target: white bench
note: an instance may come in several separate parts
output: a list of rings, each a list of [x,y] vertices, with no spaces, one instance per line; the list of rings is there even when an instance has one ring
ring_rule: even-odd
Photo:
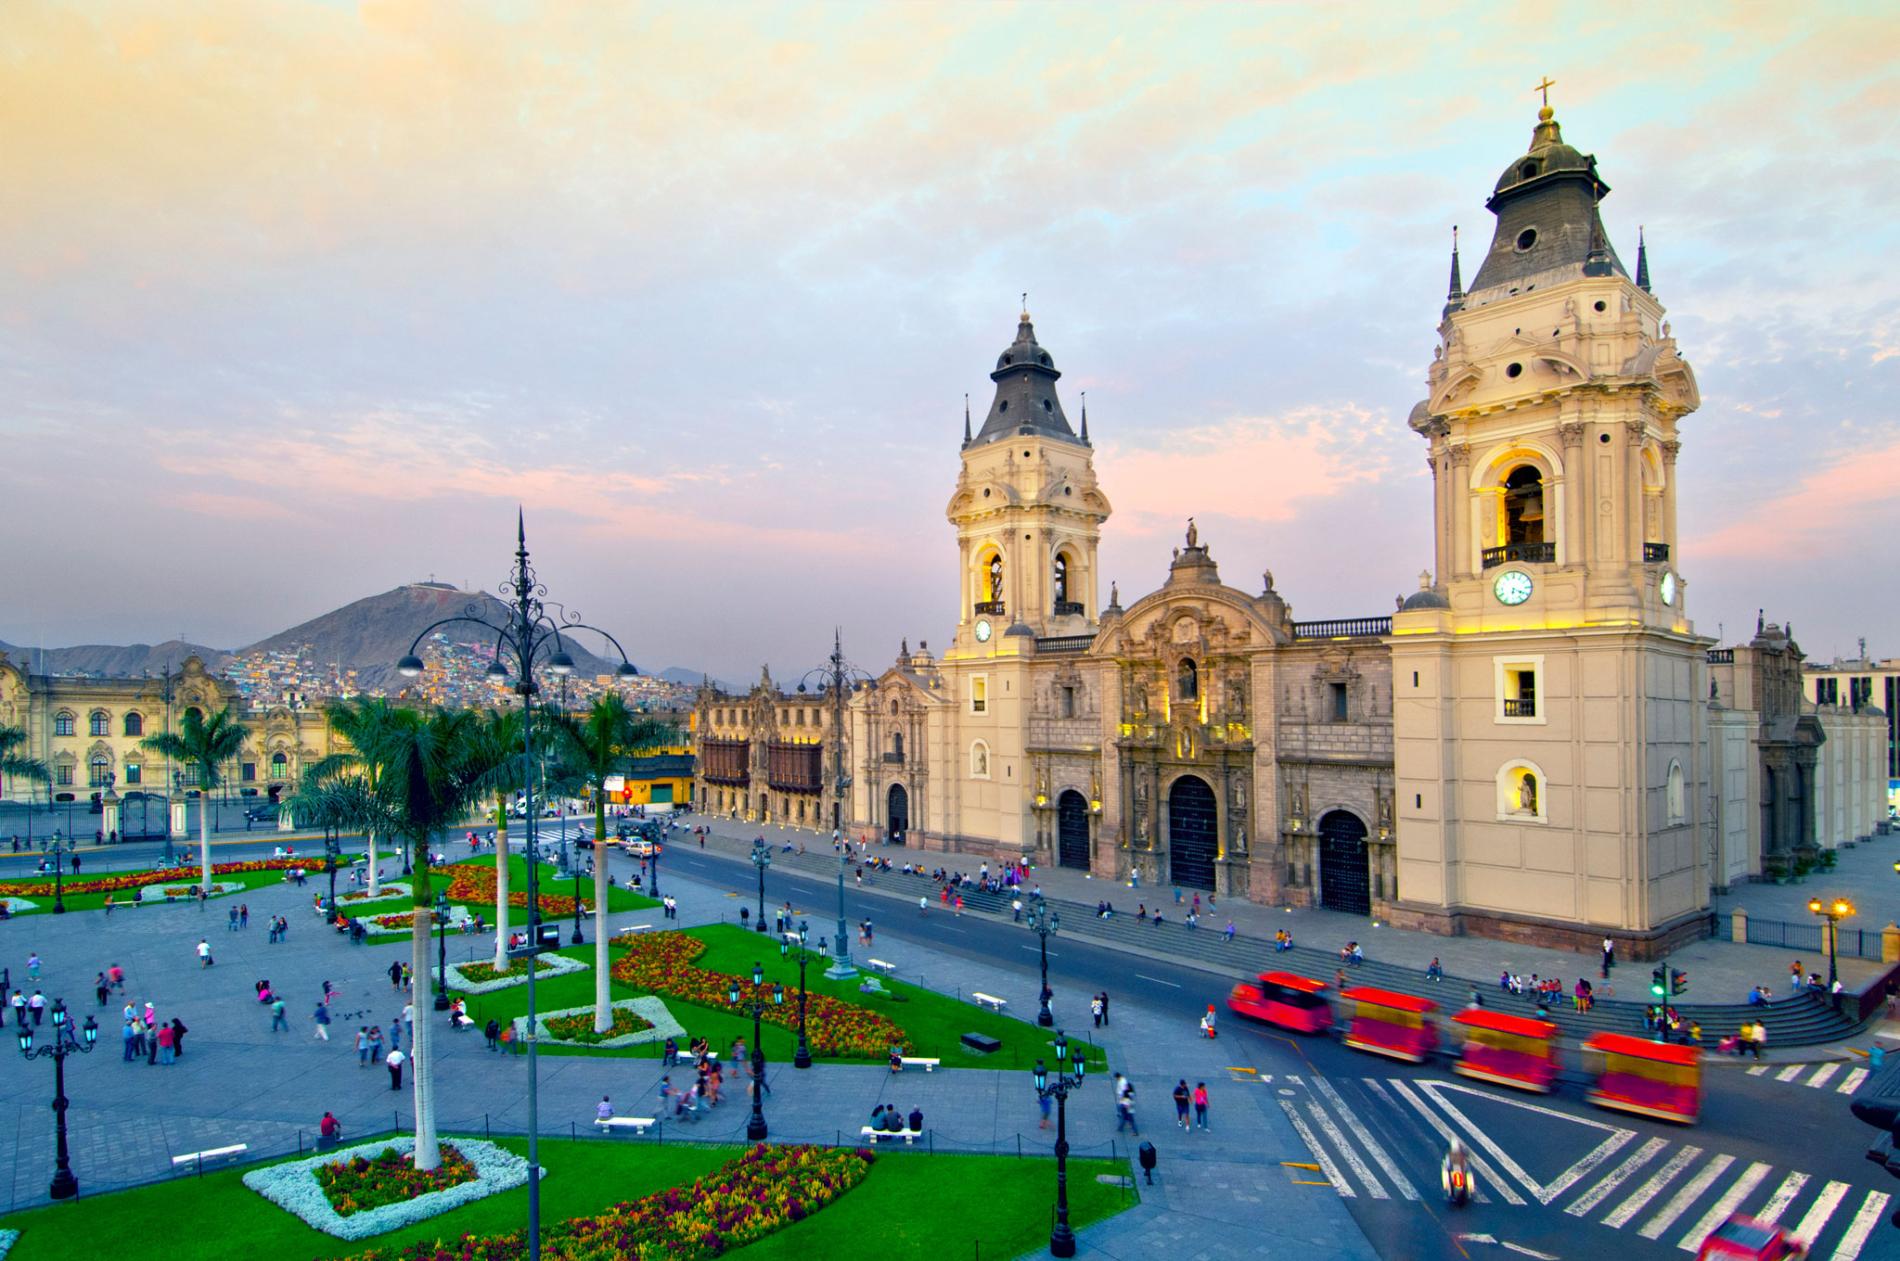
[[[1007,1000],[980,992],[973,992],[972,997],[973,1002],[980,1006],[987,1007],[999,1013],[1007,1006]]]
[[[897,970],[896,965],[886,961],[877,959],[866,959],[866,966],[886,975],[892,975]]]
[[[227,1146],[174,1156],[170,1159],[174,1169],[189,1165],[201,1167],[204,1162],[240,1156],[248,1151],[248,1144],[240,1143]]]
[[[892,1140],[902,1137],[908,1146],[914,1144],[917,1133],[909,1130],[897,1131],[880,1130],[870,1126],[864,1126],[861,1131],[864,1138],[874,1143],[885,1140]]]
[[[900,1057],[901,1064],[906,1068],[915,1067],[921,1067],[927,1072],[932,1072],[941,1062],[939,1058],[929,1057]]]
[[[597,1118],[594,1123],[597,1128],[610,1133],[617,1130],[631,1130],[637,1135],[644,1135],[647,1129],[656,1124],[655,1119],[629,1116],[616,1116],[607,1118]]]

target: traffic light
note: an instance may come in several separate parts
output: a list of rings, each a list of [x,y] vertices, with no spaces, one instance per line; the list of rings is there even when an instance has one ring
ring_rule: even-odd
[[[1660,999],[1666,997],[1668,993],[1667,976],[1667,968],[1660,965],[1652,971],[1652,978],[1650,990],[1653,996]]]
[[[1680,996],[1688,990],[1688,976],[1686,971],[1671,968],[1670,973],[1670,994]]]

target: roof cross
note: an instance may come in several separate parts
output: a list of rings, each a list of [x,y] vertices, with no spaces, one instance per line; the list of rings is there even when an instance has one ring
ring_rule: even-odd
[[[1548,91],[1550,87],[1554,86],[1556,81],[1551,79],[1547,76],[1543,76],[1542,81],[1532,89],[1542,93],[1542,103],[1545,108],[1549,107]]]

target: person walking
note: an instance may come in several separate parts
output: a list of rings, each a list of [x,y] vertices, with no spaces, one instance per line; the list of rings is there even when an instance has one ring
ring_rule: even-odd
[[[239,905],[239,924],[241,930],[248,927],[249,912],[247,903]]]
[[[391,1049],[399,1049],[403,1031],[399,1012],[398,1017],[392,1019],[389,1029],[389,1041]]]
[[[391,982],[392,990],[400,991],[402,984],[402,978],[403,966],[400,960],[391,962],[387,971]]]
[[[228,927],[227,931],[234,932],[238,931],[239,926],[238,922],[239,916],[238,909],[234,906],[229,908],[228,917]]]
[[[1134,1090],[1132,1084],[1122,1078],[1117,1100],[1117,1134],[1125,1127],[1130,1129],[1139,1137],[1139,1131],[1134,1112]]]
[[[98,1005],[103,1007],[108,1003],[110,988],[105,972],[101,971],[97,975],[95,983],[95,991]]]
[[[15,989],[10,1000],[10,1006],[12,1006],[16,1027],[24,1027],[27,1022],[27,1002],[21,990]]]
[[[329,1041],[328,1027],[331,1022],[327,1006],[320,1002],[315,1007],[313,1018],[315,1039]]]
[[[1192,1094],[1192,1098],[1196,1127],[1204,1131],[1208,1128],[1207,1121],[1208,1095],[1205,1082],[1197,1082]]]
[[[406,1061],[405,1053],[399,1050],[390,1050],[384,1061],[389,1071],[392,1091],[400,1091],[402,1087],[402,1076],[403,1066]]]
[[[1612,939],[1606,936],[1601,942],[1601,979],[1609,980],[1610,972],[1614,965],[1614,943]]]
[[[42,964],[40,956],[35,952],[29,952],[29,958],[27,964],[27,969],[29,976],[29,980],[35,982],[40,979]]]
[[[213,965],[213,959],[211,949],[208,944],[208,940],[201,938],[196,950],[197,955],[201,963],[201,968],[207,968]]]
[[[1098,995],[1091,1000],[1090,1008],[1094,1026],[1098,1028],[1103,1025],[1104,1005],[1103,999]]]
[[[354,1047],[359,1057],[359,1068],[365,1068],[369,1066],[370,1061],[368,1031],[366,1026],[360,1026],[354,1038]]]
[[[38,1027],[42,1024],[46,1005],[46,1000],[40,990],[36,989],[27,1003],[28,1008],[34,1027]]]
[[[274,999],[271,1005],[272,1017],[271,1031],[288,1031],[285,1000],[279,997]]]
[[[1172,1093],[1177,1112],[1177,1123],[1184,1130],[1190,1129],[1189,1114],[1191,1103],[1191,1093],[1184,1079],[1179,1079]]]
[[[1052,1101],[1050,1096],[1045,1094],[1038,1096],[1040,1115],[1038,1128],[1044,1130],[1049,1128],[1052,1109]]]
[[[369,1033],[370,1051],[370,1059],[380,1061],[384,1058],[383,1045],[383,1036],[381,1026],[371,1026]]]

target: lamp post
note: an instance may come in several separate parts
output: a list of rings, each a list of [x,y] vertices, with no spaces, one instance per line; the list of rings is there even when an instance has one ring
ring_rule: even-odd
[[[577,851],[572,869],[575,909],[575,921],[570,943],[577,946],[585,944],[582,928],[581,874]],[[597,852],[596,861],[602,861]]]
[[[657,873],[663,846],[660,842],[653,842],[648,860],[648,895],[656,898],[660,895],[657,884]]]
[[[438,943],[438,970],[436,992],[433,1005],[436,1012],[449,1010],[450,1002],[446,988],[446,926],[449,910],[449,904],[445,891],[438,891],[434,903]]]
[[[1059,930],[1059,913],[1055,912],[1042,896],[1032,896],[1028,913],[1028,927],[1039,936],[1041,960],[1041,980],[1039,1010],[1037,1020],[1038,1026],[1047,1027],[1053,1025],[1053,1016],[1050,1005],[1051,991],[1048,982],[1048,963],[1047,938]]]
[[[69,1102],[64,1089],[64,1062],[69,1053],[90,1053],[96,1044],[98,1027],[95,1017],[88,1015],[78,1037],[74,1033],[70,1017],[60,1000],[56,999],[51,1012],[54,1032],[53,1044],[35,1049],[32,1027],[22,1024],[18,1031],[19,1048],[26,1059],[51,1058],[55,1065],[55,1095],[52,1105],[56,1119],[56,1169],[48,1192],[53,1200],[69,1199],[77,1195],[79,1186],[70,1164],[66,1117]]]
[[[71,842],[62,840],[60,832],[56,830],[49,848],[55,879],[55,902],[51,912],[62,915],[66,910],[63,903],[62,888],[62,870],[63,864],[62,855],[74,847]]]
[[[760,1142],[768,1138],[768,1128],[762,1110],[763,1091],[760,1087],[764,1072],[764,1060],[761,1042],[761,1015],[767,1007],[783,1005],[784,991],[782,984],[774,983],[768,1000],[764,987],[762,965],[755,962],[751,994],[743,1000],[740,985],[736,979],[730,982],[728,992],[729,1004],[749,1010],[754,1022],[754,1037],[751,1055],[753,1108],[746,1130],[747,1141]]]
[[[1078,1043],[1073,1052],[1072,1071],[1065,1071],[1064,1062],[1070,1058],[1066,1035],[1059,1029],[1053,1042],[1057,1067],[1052,1078],[1042,1060],[1038,1060],[1032,1072],[1036,1092],[1039,1098],[1054,1098],[1057,1104],[1057,1135],[1055,1147],[1057,1179],[1056,1220],[1050,1238],[1050,1253],[1057,1257],[1073,1257],[1076,1253],[1076,1238],[1070,1226],[1067,1192],[1066,1159],[1069,1149],[1066,1137],[1066,1099],[1070,1093],[1081,1088],[1086,1066],[1084,1048]]]
[[[847,770],[845,730],[847,692],[855,686],[872,681],[870,675],[849,663],[842,653],[841,631],[834,629],[834,649],[824,664],[807,672],[797,689],[802,694],[815,680],[819,699],[829,701],[831,722],[829,735],[832,748],[832,808],[833,840],[839,856],[838,889],[838,910],[834,961],[824,974],[829,979],[847,979],[857,974],[850,957],[845,905],[845,875],[849,862],[842,843],[845,797],[853,781]]]
[[[336,876],[341,847],[333,827],[326,827],[324,842],[324,849],[329,887],[329,897],[328,908],[330,917],[334,918],[337,913],[335,886]]]
[[[1828,985],[1831,993],[1837,979],[1838,920],[1854,916],[1856,909],[1846,898],[1834,898],[1831,903],[1824,903],[1820,898],[1811,898],[1808,904],[1810,912],[1820,916],[1826,921],[1826,930],[1829,971]]]
[[[505,683],[509,681],[523,708],[523,764],[535,766],[533,699],[539,689],[535,675],[541,669],[561,678],[572,674],[575,664],[565,642],[575,631],[584,629],[600,636],[622,657],[615,676],[626,679],[639,675],[614,637],[556,606],[556,614],[550,616],[545,602],[546,590],[531,567],[525,541],[525,521],[518,515],[517,547],[512,571],[497,590],[508,612],[505,620],[490,615],[491,601],[471,602],[460,615],[442,619],[422,629],[396,667],[406,678],[420,677],[425,665],[416,653],[423,639],[440,627],[458,623],[478,628],[496,643],[495,659],[485,673],[490,682]],[[541,1255],[538,1138],[538,1040],[536,1036],[536,968],[529,967],[526,988],[526,1053],[528,1084],[528,1261],[538,1261]],[[538,833],[534,775],[524,776],[529,925],[533,953],[540,949],[537,856]]]
[[[797,960],[799,967],[799,1012],[798,1035],[794,1061],[795,1068],[806,1069],[812,1067],[812,1058],[808,1047],[806,1022],[808,994],[806,980],[806,969],[812,953],[807,947],[809,929],[807,922],[801,921],[795,934],[798,947]],[[780,944],[781,956],[788,957],[791,952],[791,940],[781,936]],[[821,958],[829,955],[828,943],[821,938],[816,949]]]
[[[758,879],[758,894],[756,930],[761,933],[766,932],[763,908],[765,871],[771,862],[770,850],[761,837],[754,841],[750,859],[757,869]]]

